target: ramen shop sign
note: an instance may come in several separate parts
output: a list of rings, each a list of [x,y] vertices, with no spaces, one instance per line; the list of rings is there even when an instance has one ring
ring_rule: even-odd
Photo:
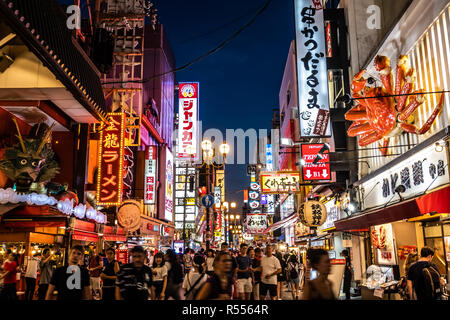
[[[113,206],[121,204],[122,196],[122,188],[123,182],[122,178],[124,153],[124,134],[125,124],[124,126],[125,117],[125,113],[108,113],[108,123],[105,123],[103,128],[100,132],[99,154],[97,186],[97,204],[101,206]]]

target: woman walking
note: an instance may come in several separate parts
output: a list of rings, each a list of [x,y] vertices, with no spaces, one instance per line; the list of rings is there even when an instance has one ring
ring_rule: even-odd
[[[190,273],[186,275],[184,280],[183,287],[186,291],[185,296],[185,300],[194,300],[199,290],[203,284],[207,280],[207,276],[204,272],[204,267],[205,259],[199,253],[194,257],[192,266],[193,268]]]
[[[327,250],[321,249],[309,249],[307,253],[307,258],[312,266],[318,273],[318,277],[315,279],[306,281],[304,289],[303,300],[336,300],[335,296],[332,289],[332,283],[328,280],[328,276],[331,270],[331,265]]]
[[[293,299],[294,300],[298,300],[299,287],[300,281],[300,265],[297,259],[296,255],[291,255],[287,264],[287,272],[289,283],[291,287],[291,292]]]
[[[168,248],[164,257],[165,261],[165,265],[167,269],[168,273],[167,278],[167,284],[165,292],[165,300],[168,300],[169,297],[171,297],[175,300],[181,300],[180,292],[183,280],[183,273],[181,264],[179,263],[176,255],[174,251]]]
[[[206,263],[206,274],[209,276],[213,275],[214,271],[213,262],[214,264],[214,251],[211,249],[210,248],[207,252]]]
[[[230,272],[232,268],[232,260],[231,256],[228,252],[222,251],[217,253],[214,262],[214,274],[208,278],[206,282],[202,287],[197,295],[196,300],[230,300],[232,293],[232,286],[233,282],[232,275]]]
[[[168,272],[167,268],[165,264],[164,257],[163,253],[158,252],[154,257],[152,268],[153,279],[152,284],[152,296],[154,300],[164,300],[167,283]]]

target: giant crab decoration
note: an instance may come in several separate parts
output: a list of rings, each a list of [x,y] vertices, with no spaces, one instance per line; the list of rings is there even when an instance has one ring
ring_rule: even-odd
[[[428,131],[443,107],[444,97],[443,93],[440,94],[439,101],[432,113],[420,129],[413,124],[414,119],[413,112],[423,104],[425,100],[422,89],[415,89],[416,74],[414,68],[410,67],[409,58],[405,56],[399,56],[396,68],[395,83],[394,82],[389,58],[385,56],[376,56],[374,62],[375,68],[379,73],[382,84],[382,87],[368,86],[368,79],[362,78],[366,70],[362,70],[354,76],[352,84],[352,98],[359,103],[344,115],[347,120],[354,121],[347,132],[350,137],[360,136],[359,145],[364,146],[383,139],[383,145],[379,144],[379,149],[383,155],[387,155],[389,138],[399,135],[404,131],[410,133],[421,135]]]

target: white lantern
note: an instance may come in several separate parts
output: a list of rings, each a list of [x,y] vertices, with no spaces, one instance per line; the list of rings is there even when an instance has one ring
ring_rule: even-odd
[[[54,206],[57,202],[57,201],[54,197],[50,196],[49,198],[48,196],[47,204],[51,206]]]
[[[322,225],[326,221],[327,215],[327,211],[325,205],[317,201],[308,201],[301,204],[299,208],[299,212],[298,213],[300,221],[305,225],[311,227],[317,227]]]
[[[73,211],[74,215],[78,218],[80,219],[84,218],[86,210],[86,205],[80,204],[73,209]]]
[[[67,199],[63,201],[59,201],[57,205],[58,210],[67,215],[70,215],[72,212],[73,207],[73,203],[72,200]]]
[[[99,212],[98,211],[95,219],[95,221],[98,223],[104,223],[105,221],[105,215],[103,213]]]
[[[86,210],[86,218],[91,220],[95,220],[97,215],[97,211],[93,208],[91,207]]]

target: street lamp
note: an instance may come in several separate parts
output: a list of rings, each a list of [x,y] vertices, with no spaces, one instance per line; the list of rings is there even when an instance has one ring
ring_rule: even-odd
[[[212,142],[209,140],[206,139],[202,141],[201,146],[204,152],[208,151],[212,149]]]
[[[236,208],[236,202],[231,202],[231,208]]]
[[[219,150],[220,152],[223,156],[225,158],[228,153],[229,153],[230,149],[229,145],[224,142],[224,143],[219,146]]]

